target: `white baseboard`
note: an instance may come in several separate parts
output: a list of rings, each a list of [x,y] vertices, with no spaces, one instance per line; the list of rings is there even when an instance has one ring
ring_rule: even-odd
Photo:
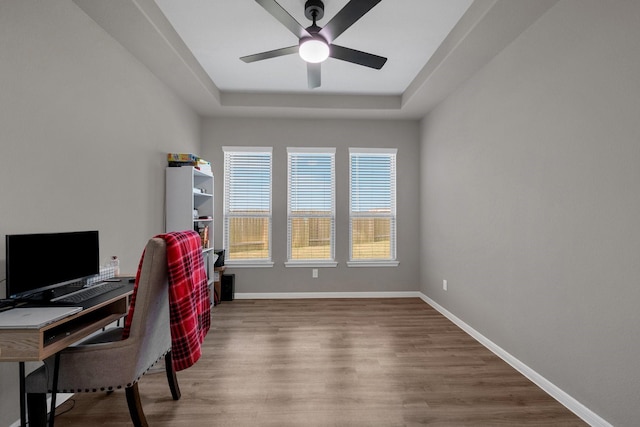
[[[438,311],[458,326],[484,346],[506,362],[579,417],[591,426],[598,427],[612,427],[612,425],[548,380],[474,329],[456,316],[422,293],[419,293],[422,300]]]
[[[237,299],[320,299],[359,298],[420,298],[422,294],[416,291],[400,291],[398,292],[303,292],[281,293],[235,293],[234,298]]]

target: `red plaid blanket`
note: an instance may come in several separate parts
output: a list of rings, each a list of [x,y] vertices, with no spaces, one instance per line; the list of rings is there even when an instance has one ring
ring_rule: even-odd
[[[165,240],[167,245],[167,253],[169,288],[170,322],[173,366],[176,371],[183,370],[195,364],[201,355],[201,345],[210,327],[210,302],[208,293],[206,272],[204,266],[201,243],[199,234],[194,231],[172,232],[156,236]],[[138,267],[135,283],[134,290],[124,328],[123,338],[128,338],[135,304],[135,299],[144,252]]]

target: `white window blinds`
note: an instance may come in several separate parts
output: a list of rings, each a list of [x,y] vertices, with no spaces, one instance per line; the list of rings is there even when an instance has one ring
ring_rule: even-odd
[[[271,262],[271,229],[272,209],[271,205],[272,187],[272,149],[268,147],[223,147],[224,155],[224,246],[227,252],[225,260],[228,264],[241,263]]]
[[[335,148],[288,148],[288,262],[296,262],[333,261],[335,257],[334,243],[335,233]]]
[[[350,260],[371,262],[382,261],[392,261],[396,259],[396,149],[362,149],[350,148]]]

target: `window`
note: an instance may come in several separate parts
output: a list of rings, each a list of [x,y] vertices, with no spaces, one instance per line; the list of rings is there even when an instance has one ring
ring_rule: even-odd
[[[349,266],[393,266],[398,265],[396,257],[396,149],[362,149],[350,148],[350,220],[349,224],[350,242],[350,257]]]
[[[224,155],[224,231],[225,263],[233,265],[261,266],[266,265],[271,266],[272,241],[271,236],[272,211],[271,207],[272,179],[272,149],[263,147],[223,147]]]
[[[287,266],[300,266],[312,264],[316,265],[325,263],[329,266],[336,266],[334,245],[335,237],[335,148],[288,148],[288,259]]]

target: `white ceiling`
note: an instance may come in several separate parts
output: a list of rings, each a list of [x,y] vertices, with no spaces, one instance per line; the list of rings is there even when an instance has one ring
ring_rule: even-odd
[[[307,88],[306,65],[296,54],[247,64],[238,57],[297,44],[297,38],[253,0],[73,0],[81,9],[152,72],[169,88],[202,116],[304,117],[325,118],[419,119],[476,72],[517,37],[558,0],[383,0],[335,40],[337,44],[389,58],[382,70],[374,70],[330,58],[322,64],[322,87],[311,90]],[[303,27],[309,23],[304,16],[304,0],[277,0]],[[346,4],[349,0],[325,0],[325,18],[318,23],[321,27]]]
[[[218,88],[222,91],[308,93],[306,64],[297,54],[246,64],[238,57],[298,44],[298,38],[254,0],[155,0],[164,14]],[[403,93],[471,4],[473,0],[383,0],[335,40],[337,44],[389,58],[381,71],[330,58],[322,64],[322,86],[311,91],[315,93],[398,95]],[[304,15],[305,0],[278,0],[279,4],[305,28],[312,24]],[[322,27],[347,4],[349,0],[325,0],[325,16],[317,24]]]

